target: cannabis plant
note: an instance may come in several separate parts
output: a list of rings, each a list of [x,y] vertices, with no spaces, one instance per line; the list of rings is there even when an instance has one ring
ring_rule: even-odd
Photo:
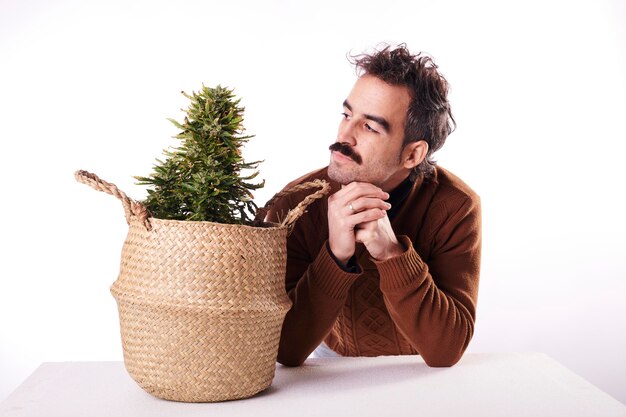
[[[140,185],[149,185],[148,196],[143,203],[154,217],[164,219],[208,221],[223,223],[250,224],[254,218],[257,208],[251,192],[264,186],[264,182],[254,184],[249,182],[259,174],[257,170],[248,175],[243,174],[243,170],[255,170],[261,161],[246,163],[243,158],[240,147],[254,136],[243,136],[243,116],[244,108],[239,105],[240,100],[235,98],[233,91],[222,87],[210,88],[203,86],[202,90],[189,95],[182,92],[191,102],[182,123],[169,119],[180,131],[175,137],[182,141],[179,147],[164,149],[165,161],[158,159],[149,177],[135,177]]]

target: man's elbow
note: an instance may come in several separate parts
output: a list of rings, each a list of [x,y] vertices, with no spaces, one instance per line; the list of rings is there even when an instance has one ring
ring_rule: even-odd
[[[460,361],[469,343],[469,338],[461,345],[460,343],[458,346],[447,349],[436,349],[428,351],[424,351],[420,353],[425,363],[430,367],[451,367]]]
[[[277,360],[277,362],[285,366],[292,367],[297,367],[302,365],[308,356],[297,355],[292,352],[286,353],[279,350]]]
[[[474,331],[473,319],[467,321],[466,331],[457,333],[458,337],[445,340],[445,339],[434,345],[428,346],[427,350],[420,351],[425,363],[430,367],[450,367],[459,362],[467,348],[472,338]],[[439,348],[442,346],[448,347],[444,349]]]
[[[443,355],[439,354],[426,356],[422,355],[423,359],[427,366],[432,367],[450,367],[458,363],[464,353],[460,352],[462,353],[452,355],[448,354]]]

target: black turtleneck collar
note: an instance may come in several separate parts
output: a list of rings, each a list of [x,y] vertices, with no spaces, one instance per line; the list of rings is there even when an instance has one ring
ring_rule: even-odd
[[[407,178],[394,189],[389,192],[390,197],[387,201],[391,204],[391,209],[387,210],[387,214],[390,220],[393,220],[401,208],[404,201],[408,195],[412,188],[414,184],[414,180],[411,179],[411,174]]]

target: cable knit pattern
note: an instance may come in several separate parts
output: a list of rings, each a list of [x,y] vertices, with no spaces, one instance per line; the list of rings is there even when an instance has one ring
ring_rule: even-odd
[[[327,197],[311,205],[308,211],[296,224],[287,242],[288,257],[286,279],[286,289],[293,303],[284,321],[279,350],[278,360],[285,365],[299,365],[323,340],[334,351],[347,356],[370,356],[420,353],[429,366],[450,366],[460,359],[473,334],[479,279],[481,240],[480,199],[466,184],[443,168],[437,167],[433,179],[416,181],[392,222],[393,229],[406,250],[402,255],[380,262],[372,259],[360,243],[355,254],[361,272],[350,274],[339,267],[328,252]],[[304,193],[290,196],[277,204],[269,213],[269,220],[280,218],[304,197]],[[341,185],[329,181],[325,168],[306,175],[287,186],[318,178],[331,182],[331,193],[336,192]]]

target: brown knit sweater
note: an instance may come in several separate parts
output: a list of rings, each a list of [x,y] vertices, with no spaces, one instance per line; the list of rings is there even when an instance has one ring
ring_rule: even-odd
[[[284,321],[277,360],[286,365],[299,366],[322,341],[343,356],[363,356],[420,354],[429,366],[451,366],[461,358],[473,334],[478,288],[481,245],[481,219],[480,200],[476,193],[458,178],[441,167],[437,167],[433,178],[416,180],[391,223],[398,238],[407,249],[403,255],[380,262],[373,260],[361,244],[357,244],[356,255],[359,273],[347,272],[338,266],[328,251],[327,197],[314,203],[298,221],[287,241],[288,258],[286,277],[286,289],[293,304]],[[270,213],[270,220],[277,221],[309,193],[305,191],[285,198]],[[325,168],[301,177],[284,188],[317,178],[331,182],[331,194],[340,189],[340,185],[330,180]]]

